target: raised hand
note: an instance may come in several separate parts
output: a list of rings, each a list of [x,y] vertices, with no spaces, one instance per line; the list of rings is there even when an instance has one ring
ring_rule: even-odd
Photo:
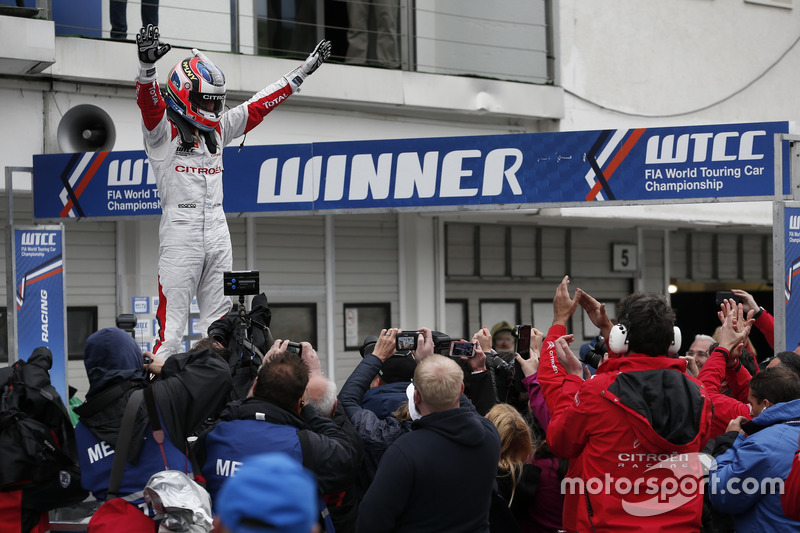
[[[139,61],[146,64],[153,64],[170,51],[171,45],[159,42],[159,28],[148,23],[147,27],[142,27],[136,37],[138,52]]]
[[[553,301],[554,315],[553,324],[566,325],[569,319],[574,313],[578,305],[578,298],[572,299],[569,294],[569,276],[564,276],[561,282],[558,286]]]
[[[573,335],[566,335],[558,338],[555,342],[555,350],[559,361],[566,371],[567,373],[581,377],[583,377],[583,367],[579,360],[570,349],[569,344],[573,339]]]
[[[321,64],[327,60],[330,56],[332,48],[331,42],[328,40],[322,40],[317,45],[300,68],[306,76],[311,74],[317,70]]]

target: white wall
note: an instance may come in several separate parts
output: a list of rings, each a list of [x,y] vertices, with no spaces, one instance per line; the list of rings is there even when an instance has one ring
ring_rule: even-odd
[[[747,3],[743,0],[721,1],[667,0],[659,2],[640,2],[633,0],[605,0],[601,2],[587,2],[580,0],[560,0],[559,44],[560,80],[566,93],[563,130],[789,120],[800,119],[800,102],[792,96],[792,89],[800,79],[796,66],[800,56],[796,41],[800,24],[800,11]]]

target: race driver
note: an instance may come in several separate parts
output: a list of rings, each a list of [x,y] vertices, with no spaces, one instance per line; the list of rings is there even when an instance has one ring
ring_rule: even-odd
[[[179,62],[169,73],[165,101],[159,89],[155,63],[171,49],[170,45],[159,42],[159,28],[149,25],[137,34],[139,69],[136,82],[137,102],[142,114],[145,149],[157,184],[162,210],[159,231],[159,301],[157,316],[160,330],[153,351],[163,358],[182,351],[181,339],[186,326],[192,299],[196,295],[200,313],[199,330],[205,335],[209,324],[227,314],[231,307],[230,297],[224,295],[223,273],[232,269],[232,252],[229,232],[223,208],[222,149],[233,140],[254,128],[280,103],[299,90],[300,84],[330,56],[331,44],[326,39],[320,42],[302,65],[260,91],[244,103],[224,113],[226,95],[225,76],[200,50],[192,49],[193,55]]]

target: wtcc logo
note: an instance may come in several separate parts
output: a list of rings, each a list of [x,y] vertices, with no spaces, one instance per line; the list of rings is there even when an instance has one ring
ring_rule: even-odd
[[[730,478],[723,484],[712,474],[716,469],[716,460],[706,453],[672,454],[643,454],[620,454],[622,460],[650,464],[638,478],[616,477],[606,472],[602,478],[591,477],[587,479],[566,477],[562,480],[561,489],[562,494],[608,495],[619,498],[624,511],[632,516],[641,517],[657,516],[674,510],[703,495],[707,489],[711,494],[783,494],[783,478]]]

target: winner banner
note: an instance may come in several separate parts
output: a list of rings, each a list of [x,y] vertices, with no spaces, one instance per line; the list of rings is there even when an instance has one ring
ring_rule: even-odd
[[[770,199],[774,198],[774,135],[791,131],[789,122],[762,123],[457,137],[335,142],[304,144],[224,148],[224,167],[198,168],[176,156],[174,170],[182,175],[214,179],[222,175],[226,213],[344,213],[402,211],[513,209],[554,206],[588,206],[609,203],[643,204],[733,198]],[[161,206],[153,172],[143,151],[34,155],[34,216],[36,220],[152,216],[160,214]],[[789,150],[784,150],[783,194],[789,191]],[[181,198],[178,202],[196,202],[197,198]]]

